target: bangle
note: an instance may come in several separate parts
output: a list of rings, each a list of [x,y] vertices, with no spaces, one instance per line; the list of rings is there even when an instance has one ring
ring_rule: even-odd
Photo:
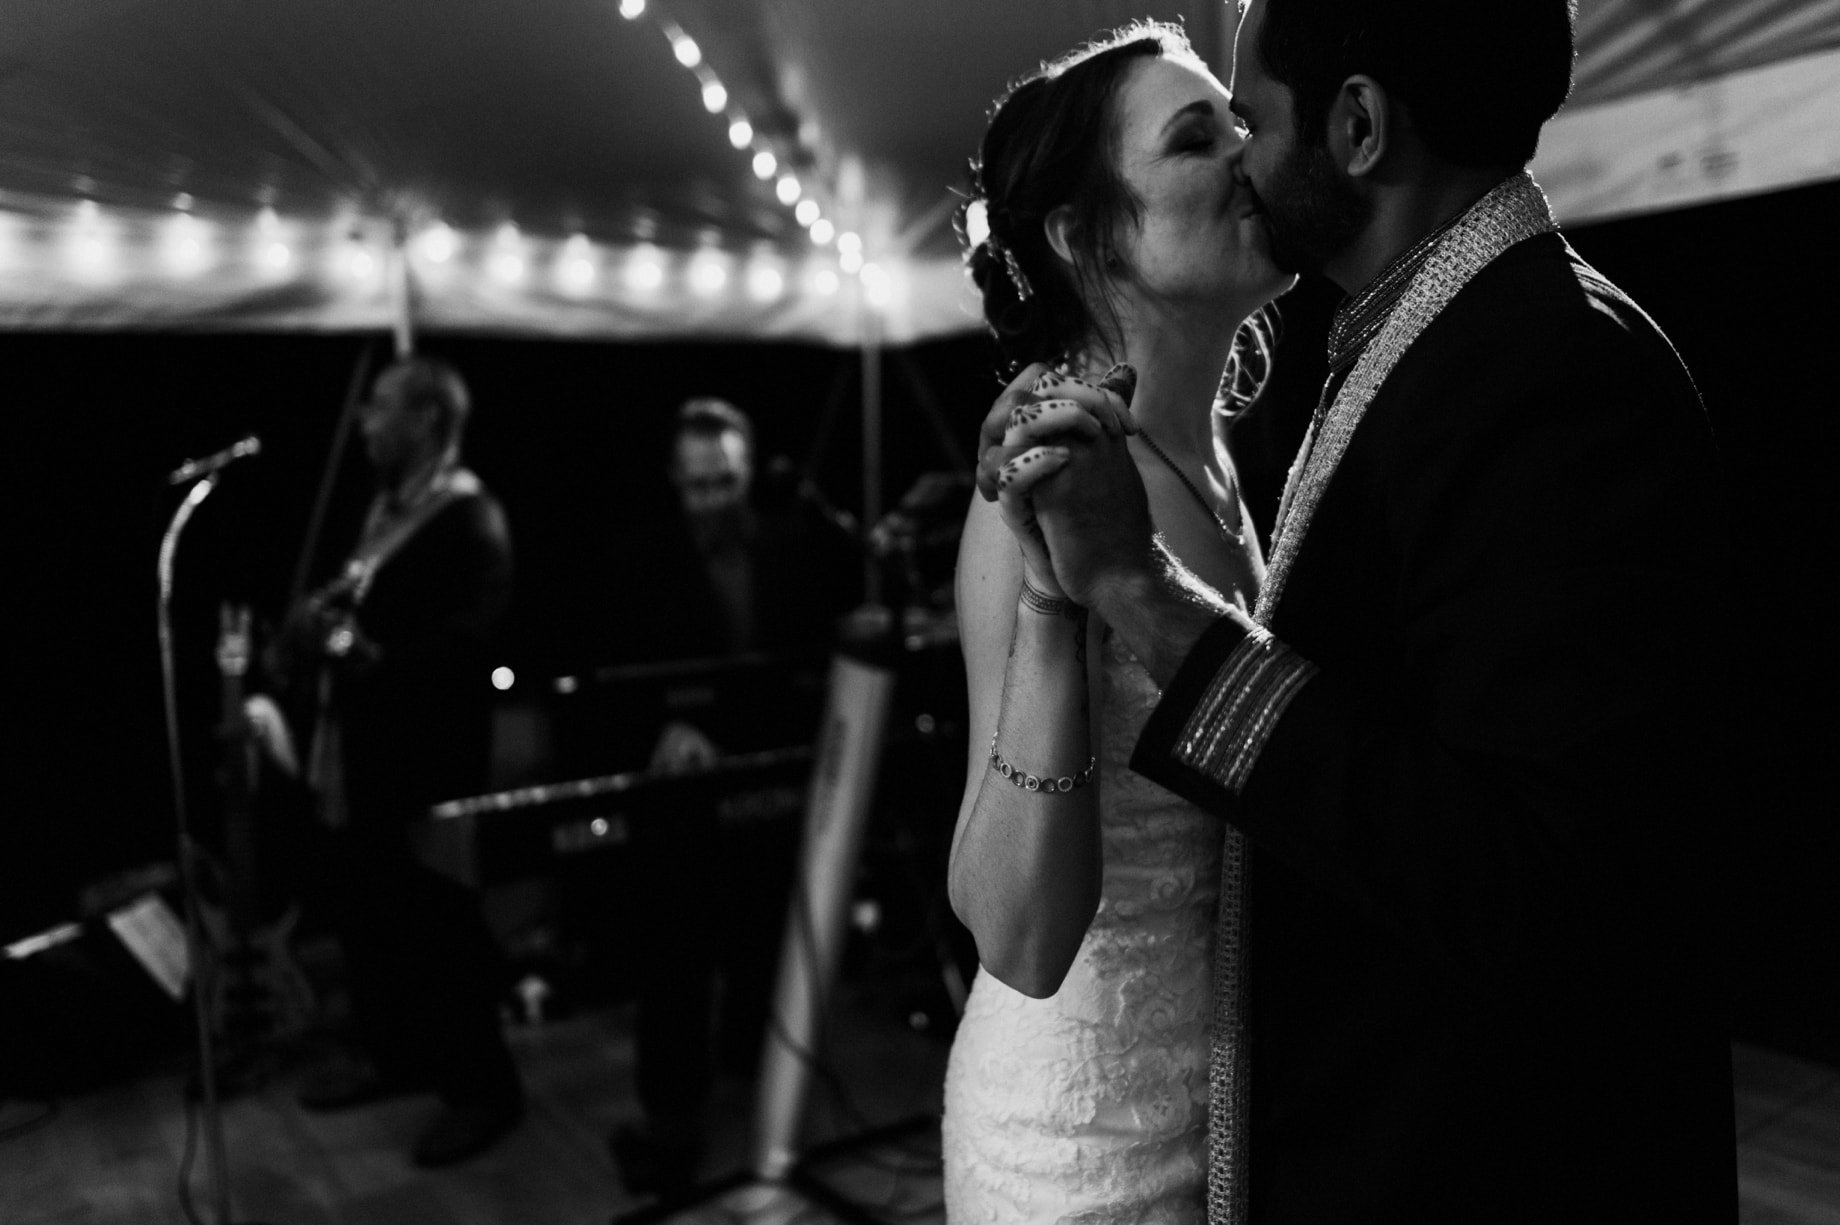
[[[993,734],[989,752],[991,768],[1018,787],[1031,792],[1062,793],[1070,792],[1089,783],[1096,767],[1096,757],[1090,756],[1086,767],[1076,775],[1044,778],[1029,774],[1013,766],[1000,755],[997,746],[997,737]]]
[[[1084,608],[1068,598],[1051,596],[1032,585],[1025,576],[1021,581],[1020,598],[1022,604],[1039,613],[1050,616],[1063,616],[1076,620],[1084,614]]]

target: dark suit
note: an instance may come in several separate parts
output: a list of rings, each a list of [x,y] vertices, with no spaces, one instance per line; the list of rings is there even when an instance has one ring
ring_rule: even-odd
[[[498,1004],[506,972],[473,893],[420,863],[409,846],[408,827],[438,801],[484,791],[489,757],[491,639],[508,606],[512,565],[508,530],[499,504],[484,492],[459,497],[440,510],[382,565],[357,612],[358,629],[378,648],[377,660],[336,675],[330,706],[342,730],[344,792],[350,820],[332,834],[318,889],[340,934],[351,979],[354,1012],[368,1052],[387,1072],[428,1083],[452,1103],[502,1103],[520,1096],[518,1078],[499,1028]]]
[[[1519,242],[1479,272],[1408,349],[1372,401],[1315,511],[1269,630],[1319,669],[1284,710],[1237,795],[1178,746],[1184,726],[1243,632],[1221,621],[1186,660],[1139,744],[1134,767],[1231,820],[1250,840],[1251,1191],[1255,1222],[1733,1221],[1736,1213],[1732,1107],[1718,900],[1717,720],[1735,717],[1710,702],[1728,646],[1709,633],[1721,569],[1720,488],[1708,425],[1688,375],[1654,323],[1552,233]]]

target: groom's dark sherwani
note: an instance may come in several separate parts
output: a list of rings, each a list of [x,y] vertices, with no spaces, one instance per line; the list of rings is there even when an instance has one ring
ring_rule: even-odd
[[[1717,614],[1721,499],[1709,429],[1691,379],[1654,323],[1553,233],[1533,182],[1519,175],[1487,197],[1441,242],[1344,384],[1288,494],[1256,634],[1223,619],[1184,662],[1138,746],[1135,768],[1225,817],[1246,845],[1250,1099],[1247,1180],[1253,1222],[1731,1222],[1736,1216],[1732,1108],[1718,916],[1719,720],[1742,716],[1713,705],[1723,661],[1744,650],[1734,619]],[[1490,208],[1536,220],[1487,233]]]

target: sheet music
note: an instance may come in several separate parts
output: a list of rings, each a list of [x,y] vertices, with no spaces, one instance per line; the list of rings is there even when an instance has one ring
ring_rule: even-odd
[[[108,924],[130,952],[162,989],[176,1001],[181,1000],[190,972],[190,956],[183,929],[177,917],[158,895],[149,893],[129,905],[108,913]]]

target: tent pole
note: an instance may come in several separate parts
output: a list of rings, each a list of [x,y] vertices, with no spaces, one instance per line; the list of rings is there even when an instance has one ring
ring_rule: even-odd
[[[862,375],[862,525],[865,532],[871,530],[882,517],[882,350],[879,311],[865,302],[860,310],[861,332],[860,356]],[[879,605],[882,601],[880,562],[871,552],[864,552],[864,602],[869,605]]]
[[[408,261],[406,228],[399,220],[394,231],[394,240],[391,247],[389,275],[390,306],[396,357],[401,358],[410,356],[414,349],[413,322],[413,295]]]
[[[1224,82],[1230,82],[1234,63],[1234,51],[1239,19],[1238,7],[1233,4],[1220,4],[1205,7],[1208,37],[1197,43],[1217,76]]]

